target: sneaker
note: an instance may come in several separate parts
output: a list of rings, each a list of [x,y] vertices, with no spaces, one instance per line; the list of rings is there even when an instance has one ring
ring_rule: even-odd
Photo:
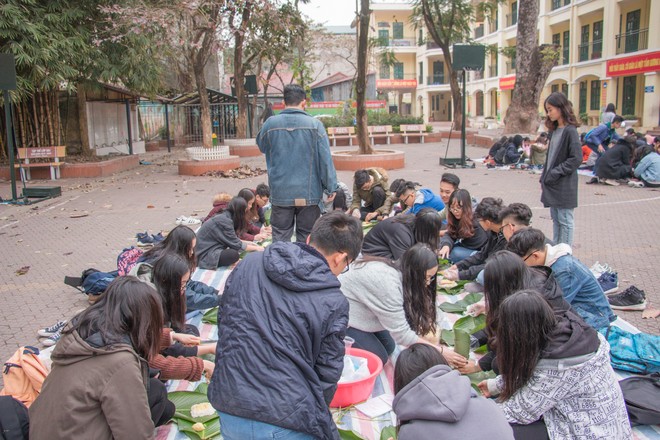
[[[616,272],[604,272],[598,279],[598,281],[605,294],[615,293],[618,289],[618,276]]]
[[[163,241],[165,238],[160,231],[159,233],[154,235],[152,233],[151,237],[154,243],[157,243]]]
[[[49,327],[43,328],[37,331],[37,334],[42,337],[48,337],[60,331],[65,326],[67,322],[66,320],[62,320]]]
[[[189,217],[181,216],[176,219],[176,224],[179,225],[197,225],[202,223],[201,220],[195,218]]]
[[[58,342],[61,337],[61,329],[59,329],[53,334],[48,337],[42,341],[42,344],[47,347],[53,346],[54,345]]]
[[[586,184],[595,184],[600,183],[600,181],[598,177],[593,177],[588,181],[587,180]]]
[[[619,186],[620,184],[619,182],[613,179],[601,179],[601,183],[612,186]]]
[[[629,180],[628,182],[628,186],[635,188],[642,188],[644,187],[644,183],[640,181],[633,180]]]
[[[590,270],[594,276],[594,277],[598,279],[603,273],[608,272],[612,272],[612,271],[609,265],[605,263],[606,264],[601,264],[597,261],[590,269]]]
[[[154,242],[154,240],[151,235],[146,232],[142,233],[138,233],[136,234],[137,242],[138,246],[153,246]]]
[[[629,286],[626,290],[618,294],[607,297],[610,305],[613,310],[629,310],[627,311],[644,310],[646,307],[646,301],[645,292],[633,286]]]

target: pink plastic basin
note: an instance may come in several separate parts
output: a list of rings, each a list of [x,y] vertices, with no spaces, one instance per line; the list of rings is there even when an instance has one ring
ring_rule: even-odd
[[[371,373],[367,378],[356,381],[343,383],[339,383],[334,397],[329,406],[333,408],[345,407],[367,400],[370,396],[373,390],[376,378],[381,373],[383,366],[382,362],[379,357],[372,353],[367,351],[355,348],[346,349],[346,354],[358,357],[366,358],[368,367]]]

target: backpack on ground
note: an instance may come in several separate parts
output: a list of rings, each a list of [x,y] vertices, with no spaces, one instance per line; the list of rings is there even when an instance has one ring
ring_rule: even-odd
[[[117,262],[117,268],[118,276],[122,276],[127,275],[130,271],[137,263],[140,257],[144,254],[143,250],[137,247],[131,246],[130,248],[126,248],[118,255]]]
[[[656,373],[646,376],[635,376],[619,381],[623,395],[631,424],[636,425],[653,425],[660,424],[660,373]]]
[[[10,396],[0,396],[0,440],[27,440],[29,437],[29,415],[27,407],[17,400]]]
[[[605,336],[610,346],[610,358],[613,368],[640,374],[660,373],[660,336],[643,333],[633,334],[613,325],[608,328]]]
[[[41,390],[43,382],[50,371],[43,363],[39,357],[39,350],[31,346],[24,347],[20,347],[8,361],[4,363],[2,373],[4,388],[0,391],[0,395],[7,396],[11,396],[28,407],[29,407],[39,394]]]
[[[118,271],[110,272],[102,272],[93,268],[89,268],[82,272],[81,277],[73,277],[65,276],[64,283],[71,286],[88,295],[100,295],[106,290],[108,286],[118,275]]]

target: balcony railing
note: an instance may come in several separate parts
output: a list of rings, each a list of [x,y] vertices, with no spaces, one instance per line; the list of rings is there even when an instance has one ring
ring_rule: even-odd
[[[602,56],[602,40],[597,40],[590,43],[581,44],[578,46],[579,52],[579,62],[581,62],[596,59],[600,59]]]
[[[415,47],[416,45],[416,40],[413,38],[405,38],[401,39],[390,39],[389,42],[389,47]]]
[[[498,77],[497,64],[491,64],[488,69],[489,78],[490,77]]]
[[[648,49],[648,28],[631,31],[617,35],[616,38],[616,54],[627,53]]]
[[[509,62],[506,63],[507,73],[510,74],[515,74],[516,72],[516,67],[515,63]]]
[[[484,36],[484,25],[483,23],[475,29],[475,40]]]
[[[440,47],[433,41],[428,41],[426,44],[427,51],[428,50],[435,49],[439,49]]]
[[[562,7],[570,4],[572,2],[569,0],[552,0],[551,3],[551,10],[553,10],[553,11]]]
[[[427,77],[427,85],[441,85],[446,84],[445,79],[445,75],[443,74],[436,74]]]

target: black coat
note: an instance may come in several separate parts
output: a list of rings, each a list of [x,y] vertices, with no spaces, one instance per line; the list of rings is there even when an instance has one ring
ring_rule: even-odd
[[[626,141],[622,139],[609,149],[599,158],[595,172],[597,177],[605,179],[620,179],[632,176],[631,158],[633,147]]]
[[[397,260],[411,247],[416,243],[412,226],[412,221],[404,223],[398,218],[394,217],[385,219],[374,226],[366,235],[363,242],[362,253],[366,255],[376,256],[390,259],[391,260]]]
[[[451,250],[456,245],[458,245],[468,249],[479,250],[487,243],[489,236],[487,232],[482,228],[476,216],[473,219],[474,234],[470,237],[462,238],[455,236],[451,236],[449,232],[448,232],[441,238],[439,246],[441,248],[447,245]]]
[[[340,290],[340,283],[329,267],[324,257],[313,248],[301,243],[279,242],[271,245],[262,253],[250,253],[236,267],[227,280],[219,311],[216,365],[208,392],[210,402],[218,411],[306,433],[318,438],[335,439],[340,438],[328,407],[334,395],[343,368],[344,338],[348,322],[349,303]]]
[[[504,250],[508,244],[502,233],[488,232],[488,240],[484,246],[476,253],[460,261],[456,264],[460,281],[461,280],[475,280],[480,271],[484,269],[487,260],[489,256],[500,250]]]
[[[541,200],[544,206],[562,209],[572,209],[578,207],[578,181],[577,170],[582,162],[582,154],[580,141],[576,126],[568,125],[564,128],[559,144],[554,151],[549,150],[543,172],[540,179],[542,189]]]

